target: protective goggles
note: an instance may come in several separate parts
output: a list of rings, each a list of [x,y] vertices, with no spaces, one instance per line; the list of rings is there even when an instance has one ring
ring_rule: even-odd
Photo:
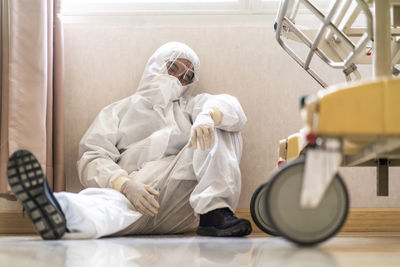
[[[195,75],[193,66],[189,67],[188,67],[182,62],[178,60],[170,61],[166,62],[166,67],[169,75],[176,77],[180,81],[183,86],[187,85],[195,81]]]

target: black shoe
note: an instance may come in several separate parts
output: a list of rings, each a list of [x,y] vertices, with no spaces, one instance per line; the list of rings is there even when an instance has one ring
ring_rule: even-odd
[[[66,222],[65,217],[57,201],[48,185],[47,180],[38,161],[32,153],[26,150],[18,150],[12,154],[8,161],[8,170],[7,172],[9,185],[17,198],[27,212],[32,222],[35,229],[43,239],[60,239],[66,231]]]
[[[214,210],[200,216],[200,223],[197,232],[198,235],[205,236],[231,237],[236,237],[248,235],[252,232],[252,228],[250,222],[245,219],[240,219],[234,216],[233,212],[228,208],[223,208]]]

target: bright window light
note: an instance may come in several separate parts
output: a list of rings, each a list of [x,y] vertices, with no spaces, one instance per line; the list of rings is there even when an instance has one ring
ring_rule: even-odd
[[[264,13],[275,14],[279,6],[280,0],[61,0],[61,12],[65,15],[85,15],[98,14],[102,15],[107,14],[111,15],[116,14],[151,13],[174,14],[172,13],[187,14],[212,14],[219,13],[223,14],[234,13],[257,14]]]

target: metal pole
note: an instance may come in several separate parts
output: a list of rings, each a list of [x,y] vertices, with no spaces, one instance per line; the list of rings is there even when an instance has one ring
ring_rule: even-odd
[[[377,162],[377,196],[388,196],[389,194],[389,163],[387,159],[378,159]]]
[[[374,54],[373,61],[374,79],[379,78],[377,77],[391,76],[391,35],[390,28],[391,30],[390,17],[390,5],[389,0],[374,0],[374,10],[375,14],[374,23],[374,48],[373,52]]]

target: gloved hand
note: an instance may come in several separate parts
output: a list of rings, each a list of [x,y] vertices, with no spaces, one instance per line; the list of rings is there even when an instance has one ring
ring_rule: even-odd
[[[215,140],[214,131],[214,121],[211,115],[214,110],[210,109],[200,113],[197,117],[191,129],[191,136],[188,147],[191,148],[197,149],[197,142],[199,142],[201,150],[205,151],[205,148],[209,149]]]
[[[131,202],[136,209],[136,210],[145,215],[149,216],[153,216],[158,213],[159,203],[155,200],[154,196],[159,196],[159,192],[154,189],[153,188],[135,180],[129,179],[123,183],[121,187],[121,191]]]

